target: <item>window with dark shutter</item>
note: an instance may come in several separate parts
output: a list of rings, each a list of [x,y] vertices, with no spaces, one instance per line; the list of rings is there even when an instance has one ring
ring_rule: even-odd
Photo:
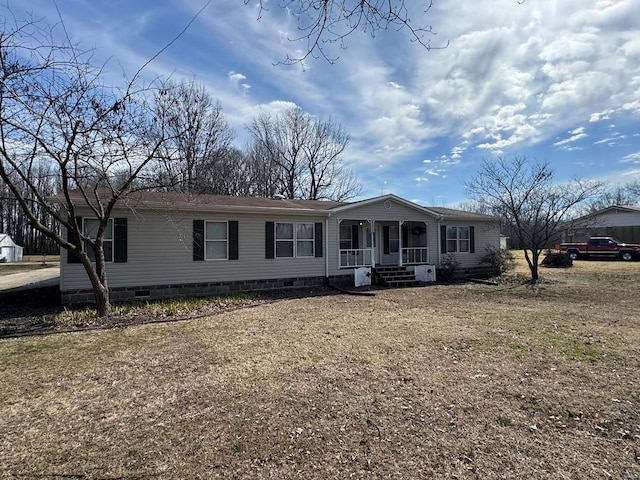
[[[239,260],[239,242],[238,221],[229,221],[228,224],[229,233],[228,231],[229,241],[229,260]]]
[[[322,236],[323,229],[323,225],[320,221],[315,224],[315,257],[318,258],[323,256],[323,234]]]
[[[78,255],[73,251],[67,249],[67,263],[71,264],[76,263],[80,263],[80,259]],[[71,244],[76,245],[77,236],[73,229],[67,229],[67,239]],[[83,225],[83,218],[79,216],[76,218],[77,226],[78,224],[81,229]]]
[[[275,258],[275,222],[265,222],[265,259],[271,259]]]
[[[474,227],[472,226],[469,227],[470,248],[470,253],[475,253],[475,236]]]
[[[204,220],[193,220],[193,261],[204,261],[204,253],[205,249],[204,240]]]
[[[128,254],[128,243],[127,232],[128,224],[127,226],[128,218],[114,218],[114,263],[126,263]]]

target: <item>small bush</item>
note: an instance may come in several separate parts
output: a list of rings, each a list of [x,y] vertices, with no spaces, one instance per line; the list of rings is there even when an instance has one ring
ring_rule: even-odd
[[[540,264],[548,267],[567,268],[573,266],[573,261],[570,256],[566,253],[562,252],[554,252],[548,251]]]
[[[513,423],[510,417],[503,415],[497,415],[496,420],[497,424],[502,427],[507,427],[513,425]]]
[[[483,255],[480,259],[481,264],[488,265],[491,270],[493,276],[499,276],[515,269],[515,257],[510,251],[493,246],[487,246]]]
[[[457,272],[459,268],[459,261],[453,254],[449,254],[442,257],[440,265],[437,270],[437,279],[441,280],[446,282],[451,281],[456,277]]]

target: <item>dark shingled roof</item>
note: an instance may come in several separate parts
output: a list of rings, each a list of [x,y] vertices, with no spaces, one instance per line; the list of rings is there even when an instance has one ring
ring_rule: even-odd
[[[157,192],[139,191],[128,194],[121,199],[121,204],[131,207],[142,206],[175,209],[181,208],[187,210],[192,209],[219,210],[287,210],[311,213],[327,212],[340,207],[357,208],[358,204],[370,202],[379,199],[374,198],[353,202],[340,202],[325,200],[310,200],[290,199],[194,194],[171,192]],[[457,220],[497,221],[496,217],[443,207],[423,207],[413,204],[417,208],[436,215],[440,215],[447,220]],[[111,190],[97,190],[97,194],[102,196],[103,201],[110,199],[112,194]],[[72,198],[79,200],[83,197],[79,190],[69,192]],[[401,202],[412,203],[391,195],[378,198],[394,197]],[[94,201],[93,192],[88,190],[90,202]],[[55,198],[62,198],[60,194]]]
[[[157,192],[140,191],[127,194],[121,201],[131,206],[140,203],[148,205],[183,207],[219,207],[238,208],[279,209],[325,211],[345,204],[341,202],[318,200],[307,200],[230,196],[180,193],[174,192]],[[103,199],[108,200],[112,194],[109,189],[102,192],[98,191],[98,194],[102,193]],[[81,193],[78,189],[69,193],[72,198],[81,199]],[[93,201],[92,192],[88,192],[90,201]]]
[[[424,207],[445,217],[452,219],[458,217],[466,219],[474,219],[487,221],[492,220],[496,220],[497,217],[465,211],[443,207]]]

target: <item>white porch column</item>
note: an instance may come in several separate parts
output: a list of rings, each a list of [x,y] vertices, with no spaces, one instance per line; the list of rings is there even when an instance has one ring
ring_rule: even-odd
[[[399,230],[398,233],[398,243],[399,241],[398,250],[398,266],[402,267],[403,266],[402,255],[402,247],[403,243],[402,232],[402,226],[404,222],[404,221],[400,220],[402,221],[398,221]]]
[[[375,241],[375,220],[368,220],[368,221],[370,225],[370,234],[371,256],[371,264],[372,268],[375,268],[376,264],[376,260],[375,258],[376,254]]]
[[[325,219],[325,223],[324,228],[325,229],[324,236],[324,240],[325,272],[325,277],[328,279],[330,275],[329,274],[330,267],[329,260],[329,249],[330,241],[329,226],[329,222],[331,215],[330,213],[329,216]],[[339,261],[340,261],[338,252],[338,269],[339,267]],[[338,248],[339,246],[339,237],[338,239]],[[338,231],[338,237],[339,235],[339,229]]]

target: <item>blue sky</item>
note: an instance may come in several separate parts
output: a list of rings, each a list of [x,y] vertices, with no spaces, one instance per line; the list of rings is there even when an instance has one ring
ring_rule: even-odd
[[[342,123],[352,138],[344,159],[363,185],[363,197],[392,193],[423,205],[454,206],[465,199],[464,181],[472,177],[483,158],[523,156],[539,161],[547,161],[554,167],[558,181],[579,177],[599,179],[620,185],[640,178],[640,0],[526,0],[456,1],[434,0],[434,7],[424,16],[419,8],[422,2],[408,0],[416,22],[433,24],[432,46],[448,44],[445,49],[425,51],[403,31],[378,32],[375,37],[357,32],[348,37],[345,50],[335,47],[329,53],[340,57],[333,65],[322,59],[307,59],[303,65],[286,66],[278,63],[290,55],[295,56],[307,45],[287,40],[298,35],[296,21],[273,0],[259,22],[256,1],[213,0],[186,33],[145,70],[145,75],[192,79],[204,84],[221,103],[230,126],[235,130],[239,148],[246,142],[245,125],[261,111],[277,112],[295,104],[311,114]],[[180,32],[206,1],[202,0],[58,0],[57,5],[70,38],[86,47],[96,47],[96,59],[110,59],[109,70],[116,82],[131,74]],[[27,8],[35,18],[55,22],[59,18],[52,0],[29,0]],[[8,1],[19,18],[26,2]]]

